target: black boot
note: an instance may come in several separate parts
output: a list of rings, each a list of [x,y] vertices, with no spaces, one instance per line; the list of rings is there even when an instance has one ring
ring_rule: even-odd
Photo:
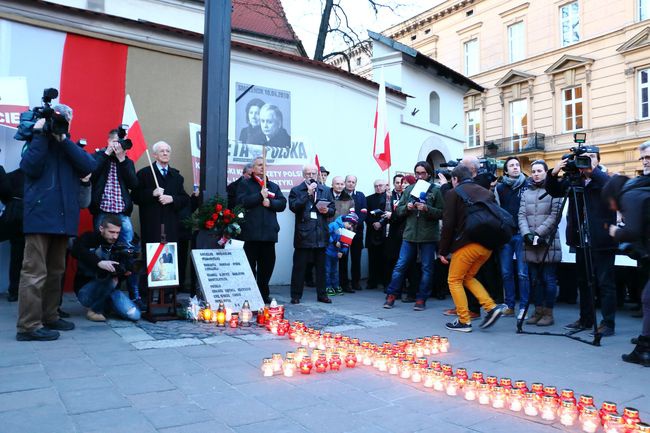
[[[638,342],[634,350],[630,354],[626,354],[622,355],[622,359],[626,362],[639,364],[646,367],[650,367],[650,337],[646,336],[638,336]]]

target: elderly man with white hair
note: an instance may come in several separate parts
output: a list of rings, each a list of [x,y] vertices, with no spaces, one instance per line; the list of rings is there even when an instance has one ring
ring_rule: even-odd
[[[80,180],[93,172],[96,166],[94,159],[60,130],[55,134],[43,117],[34,124],[33,138],[27,145],[20,164],[24,177],[24,207],[23,230],[25,234],[24,257],[19,286],[17,333],[17,341],[40,341],[57,339],[60,331],[68,331],[74,329],[74,323],[62,320],[59,316],[58,309],[61,292],[61,282],[65,267],[66,250],[69,236],[76,236],[78,231],[80,202],[79,198]],[[52,109],[70,124],[72,120],[72,109],[65,105],[57,105]]]
[[[153,170],[157,179],[159,187],[157,187],[150,167],[146,166],[139,170],[136,175],[138,179],[138,186],[132,193],[134,202],[139,205],[140,228],[141,234],[141,244],[161,242],[161,228],[163,224],[167,242],[177,242],[179,238],[179,229],[183,219],[190,215],[190,199],[184,188],[184,179],[178,170],[170,166],[170,161],[172,149],[170,145],[163,141],[158,141],[152,148],[154,157]]]

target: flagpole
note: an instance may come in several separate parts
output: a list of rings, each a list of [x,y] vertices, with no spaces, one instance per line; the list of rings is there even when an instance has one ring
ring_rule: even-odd
[[[263,187],[266,188],[267,188],[267,184],[266,167],[266,146],[267,145],[263,144]]]

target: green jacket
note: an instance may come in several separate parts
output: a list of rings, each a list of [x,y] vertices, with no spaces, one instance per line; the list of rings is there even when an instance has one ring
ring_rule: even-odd
[[[415,185],[409,186],[404,192],[397,206],[396,213],[398,217],[406,219],[403,235],[403,240],[419,243],[430,242],[437,242],[440,238],[440,226],[439,222],[442,217],[443,209],[443,198],[439,186],[432,183],[426,195],[426,203],[427,211],[407,210],[407,204],[414,198],[409,194]]]

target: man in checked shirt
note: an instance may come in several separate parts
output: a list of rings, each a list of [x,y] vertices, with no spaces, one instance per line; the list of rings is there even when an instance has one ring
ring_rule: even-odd
[[[130,191],[137,187],[138,182],[133,161],[129,159],[119,140],[117,128],[108,132],[107,147],[97,150],[94,156],[98,166],[92,175],[92,195],[89,209],[93,216],[95,230],[98,230],[99,226],[105,215],[110,214],[115,215],[120,218],[122,224],[118,242],[133,247],[134,232],[130,217],[133,209],[133,203]],[[138,275],[133,274],[126,280],[131,298],[137,303],[140,298],[138,286]]]

